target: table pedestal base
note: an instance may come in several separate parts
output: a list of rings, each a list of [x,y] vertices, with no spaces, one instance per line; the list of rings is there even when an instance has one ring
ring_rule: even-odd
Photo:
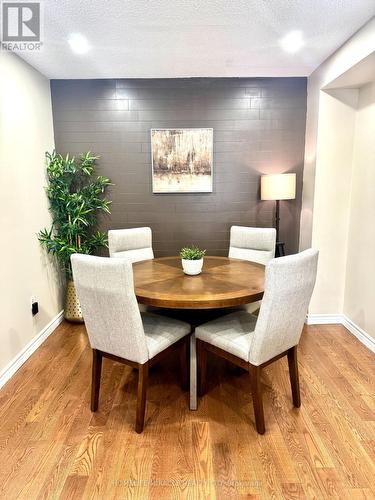
[[[196,340],[195,335],[193,332],[190,339],[190,400],[189,402],[190,410],[197,410],[197,363],[196,344]]]

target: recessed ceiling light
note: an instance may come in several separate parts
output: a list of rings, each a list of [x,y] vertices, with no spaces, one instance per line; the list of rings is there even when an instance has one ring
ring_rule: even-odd
[[[298,30],[295,30],[290,32],[282,38],[279,42],[280,46],[282,47],[284,51],[291,53],[295,53],[299,51],[305,44],[305,41],[304,41],[302,32]]]
[[[77,33],[75,34],[71,34],[68,39],[69,44],[74,53],[80,54],[84,54],[90,50],[90,46],[86,37],[81,34]]]

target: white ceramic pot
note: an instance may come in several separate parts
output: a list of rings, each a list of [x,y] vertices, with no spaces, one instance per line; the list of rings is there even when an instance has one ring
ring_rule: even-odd
[[[188,275],[197,275],[201,273],[202,272],[203,262],[203,258],[202,258],[198,260],[193,260],[181,259],[182,261],[182,265],[184,273]]]

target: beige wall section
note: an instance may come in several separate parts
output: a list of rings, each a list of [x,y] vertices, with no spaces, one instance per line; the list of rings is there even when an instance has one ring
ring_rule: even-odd
[[[375,236],[373,217],[375,213],[374,104],[374,84],[367,84],[375,75],[375,18],[373,18],[335,53],[313,72],[308,81],[305,163],[300,235],[300,250],[312,246],[319,249],[320,253],[317,281],[309,311],[310,315],[343,315],[368,334],[375,338],[375,294],[374,290],[375,274],[374,262]]]
[[[44,189],[45,183],[45,151],[54,149],[53,128],[49,81],[21,59],[3,50],[0,54],[0,183],[2,190],[2,205],[0,213],[2,237],[0,249],[0,317],[0,372],[62,309],[59,278],[54,268],[41,250],[36,237],[37,230],[50,225],[50,217]],[[32,318],[30,299],[33,294],[39,301],[40,313]]]
[[[375,208],[375,83],[370,83],[360,89],[354,141],[350,217],[348,237],[348,244],[345,295],[343,313],[375,339]]]
[[[373,52],[375,45],[375,16],[330,57],[312,73],[308,79],[307,95],[307,105],[304,172],[302,206],[300,225],[300,251],[311,246],[312,239],[313,212],[314,202],[314,184],[316,165],[316,156],[318,125],[318,119],[320,107],[319,102],[321,93],[321,89]]]
[[[313,227],[312,234],[312,246],[319,249],[320,255],[317,280],[310,306],[309,313],[313,315],[343,315],[369,335],[375,339],[375,263],[374,259],[375,243],[374,215],[375,209],[375,81],[358,88],[321,90],[318,133],[317,137]]]
[[[315,198],[313,225],[313,247],[319,249],[319,267],[316,285],[310,306],[310,314],[329,314],[342,312],[344,300],[344,293],[350,206],[353,147],[356,111],[355,107],[357,96],[357,90],[347,90],[336,95],[336,91],[331,94],[322,92],[320,99],[320,111],[317,144],[317,154],[315,184]]]

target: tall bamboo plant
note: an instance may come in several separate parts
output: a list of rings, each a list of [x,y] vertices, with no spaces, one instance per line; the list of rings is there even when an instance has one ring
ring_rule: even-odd
[[[98,213],[101,211],[110,214],[110,201],[102,197],[107,187],[111,184],[109,179],[103,176],[95,176],[94,171],[94,163],[99,157],[93,155],[89,152],[82,154],[77,160],[73,155],[64,157],[54,151],[50,153],[46,152],[48,185],[46,190],[50,205],[50,211],[52,215],[52,225],[50,229],[45,228],[38,233],[38,239],[45,249],[56,257],[62,270],[66,275],[67,279],[72,279],[72,273],[70,257],[73,253],[91,254],[100,248],[107,247],[107,237],[106,233],[96,230]]]

